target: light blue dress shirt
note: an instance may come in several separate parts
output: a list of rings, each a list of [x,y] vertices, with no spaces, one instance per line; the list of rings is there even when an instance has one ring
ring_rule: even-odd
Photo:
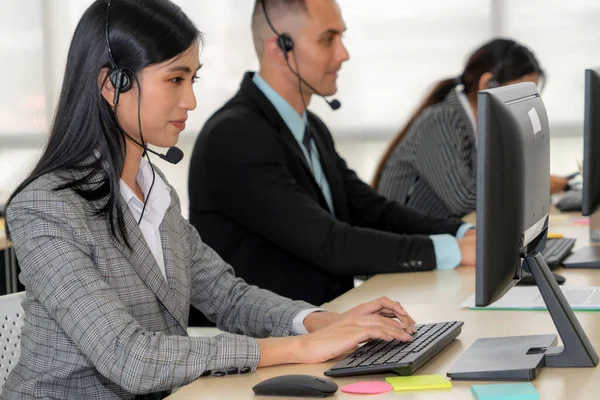
[[[333,201],[329,184],[321,166],[318,150],[313,140],[311,138],[311,157],[302,142],[307,121],[306,111],[301,117],[297,112],[288,102],[284,99],[256,72],[253,77],[253,82],[258,88],[263,93],[276,109],[298,143],[306,158],[316,181],[320,187],[331,212],[334,216]],[[430,236],[432,241],[436,257],[436,264],[438,269],[453,269],[459,265],[462,257],[460,251],[456,238],[462,238],[470,228],[474,226],[470,224],[462,224],[458,230],[455,237],[449,234],[433,235]]]
[[[318,150],[312,138],[310,142],[311,149],[310,158],[307,150],[303,143],[304,132],[307,125],[307,117],[305,111],[301,117],[294,108],[285,100],[256,72],[253,77],[253,82],[261,91],[273,105],[284,121],[301,148],[312,172],[315,180],[319,186],[328,205],[330,212],[335,216],[331,191],[327,178],[324,173],[320,160]]]

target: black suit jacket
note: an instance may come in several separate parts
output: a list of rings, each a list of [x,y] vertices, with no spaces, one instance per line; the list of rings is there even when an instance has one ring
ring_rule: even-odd
[[[190,222],[196,227],[204,241],[234,267],[236,274],[248,282],[293,299],[301,299],[317,305],[331,300],[353,287],[353,275],[430,270],[436,266],[433,244],[427,234],[442,233],[456,234],[461,220],[440,220],[423,215],[386,200],[358,178],[336,151],[332,137],[324,123],[311,112],[308,116],[324,172],[330,185],[335,211],[335,218],[329,211],[324,197],[311,172],[301,148],[274,107],[252,81],[253,73],[246,73],[239,92],[208,120],[198,138],[192,155],[189,178]]]

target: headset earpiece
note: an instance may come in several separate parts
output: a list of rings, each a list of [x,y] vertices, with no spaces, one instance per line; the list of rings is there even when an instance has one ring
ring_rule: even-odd
[[[279,48],[283,51],[287,58],[287,53],[293,50],[294,46],[294,44],[293,40],[290,35],[286,33],[281,33],[283,34],[278,35],[277,42]]]
[[[115,106],[118,105],[119,97],[120,94],[128,91],[132,86],[131,80],[126,71],[122,68],[112,69],[109,74],[110,80],[114,88],[114,96],[113,103]]]
[[[127,74],[123,69],[119,68],[111,71],[109,75],[112,83],[115,89],[118,89],[120,93],[126,92],[132,87],[131,80]]]

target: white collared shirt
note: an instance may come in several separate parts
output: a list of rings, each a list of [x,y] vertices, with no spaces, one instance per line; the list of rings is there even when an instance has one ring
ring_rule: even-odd
[[[136,180],[143,192],[148,199],[142,220],[139,226],[145,240],[158,265],[163,276],[167,279],[159,227],[171,202],[170,189],[158,174],[155,174],[155,181],[150,194],[148,194],[152,181],[152,170],[147,160],[141,159],[140,167],[137,175]],[[137,222],[139,220],[144,204],[135,194],[131,188],[121,179],[120,182],[120,191],[123,198],[127,204]]]
[[[170,190],[167,185],[157,173],[155,176],[155,182],[149,197],[148,192],[152,183],[152,171],[148,162],[142,158],[136,180],[137,182],[148,199],[141,224],[139,226],[144,238],[158,265],[163,276],[167,281],[164,257],[159,228],[171,201]],[[131,211],[136,221],[140,218],[141,212],[144,205],[142,201],[138,199],[132,189],[121,179],[120,182],[120,188],[121,194]],[[311,308],[302,311],[294,317],[292,324],[292,331],[297,334],[304,334],[308,333],[303,323],[304,319],[311,313],[326,310],[318,308]]]
[[[464,87],[461,85],[456,86],[456,92],[457,96],[467,115],[473,128],[475,140],[475,145],[477,145],[477,123],[472,109],[468,99],[463,90]]]

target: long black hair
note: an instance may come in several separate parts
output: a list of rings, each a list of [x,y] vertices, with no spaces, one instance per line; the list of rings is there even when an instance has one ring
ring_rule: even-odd
[[[489,72],[493,74],[493,79],[499,86],[532,73],[537,73],[544,83],[545,74],[535,56],[528,48],[509,39],[498,38],[485,43],[470,55],[464,70],[460,76],[445,79],[438,82],[408,121],[391,142],[378,165],[372,185],[377,188],[386,162],[411,126],[419,116],[426,108],[439,103],[459,84],[464,85],[464,91],[469,99],[476,99],[480,78],[484,73]]]
[[[119,182],[125,155],[125,140],[112,109],[102,96],[98,78],[102,68],[112,69],[107,47],[106,28],[109,0],[96,0],[86,11],[77,25],[68,54],[66,68],[58,105],[51,129],[49,139],[41,158],[31,173],[9,198],[6,205],[31,182],[48,173],[78,172],[74,174],[65,174],[69,179],[55,190],[71,189],[88,201],[95,202],[94,212],[109,219],[112,234],[129,246],[123,214],[119,202]],[[168,0],[113,0],[110,4],[110,44],[113,58],[119,67],[138,72],[148,66],[168,60],[187,50],[196,41],[202,41],[202,34],[178,6]]]

